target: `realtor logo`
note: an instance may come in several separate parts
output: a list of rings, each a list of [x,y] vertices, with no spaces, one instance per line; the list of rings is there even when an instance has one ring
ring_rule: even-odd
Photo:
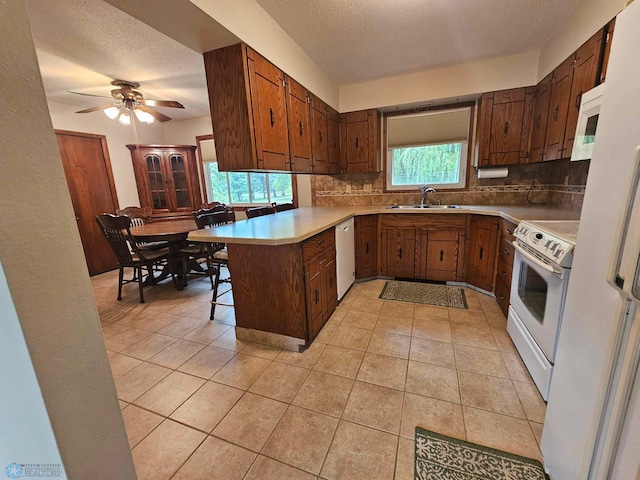
[[[12,479],[16,479],[20,477],[24,474],[24,472],[21,465],[16,463],[12,463],[6,466],[6,475],[10,478]]]

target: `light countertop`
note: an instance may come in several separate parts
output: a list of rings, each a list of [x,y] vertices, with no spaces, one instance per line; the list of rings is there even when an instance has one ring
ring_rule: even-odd
[[[496,206],[492,205],[470,206],[465,205],[458,209],[390,209],[385,206],[312,207],[306,207],[241,221],[213,228],[191,231],[188,238],[191,241],[231,243],[261,245],[281,245],[301,242],[353,216],[373,214],[429,215],[448,214],[480,214],[501,217],[516,224],[523,220],[579,220],[581,211],[545,205],[517,206]]]

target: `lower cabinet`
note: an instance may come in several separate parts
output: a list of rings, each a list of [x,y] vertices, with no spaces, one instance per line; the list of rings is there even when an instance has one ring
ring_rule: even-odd
[[[499,235],[499,219],[495,217],[472,215],[469,224],[467,243],[467,258],[466,281],[471,284],[487,291],[494,291],[494,276],[497,244]]]
[[[381,232],[382,244],[382,259],[383,267],[385,271],[384,275],[402,278],[414,278],[416,242],[416,229],[409,227],[383,227]]]
[[[366,216],[357,216],[354,221],[355,227],[355,251],[356,269],[355,273],[356,279],[361,279],[373,277],[377,275],[377,259],[378,251],[377,247],[378,243],[378,215],[368,215]]]
[[[335,239],[334,230],[330,229],[303,242],[304,275],[305,287],[305,297],[307,308],[307,320],[309,341],[313,340],[320,331],[335,309],[337,302],[336,267]]]
[[[516,225],[508,221],[500,219],[500,240],[498,250],[498,261],[496,275],[496,282],[495,289],[496,299],[505,316],[508,316],[508,310],[510,302],[510,295],[514,257],[514,252],[513,241],[515,240],[514,233]]]

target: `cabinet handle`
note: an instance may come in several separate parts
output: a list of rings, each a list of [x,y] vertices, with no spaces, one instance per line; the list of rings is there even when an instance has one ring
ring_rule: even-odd
[[[505,122],[504,129],[504,134],[507,135],[509,130],[509,122]]]
[[[369,244],[370,243],[366,242],[365,251],[365,253],[369,253]]]
[[[331,275],[329,278],[329,285],[331,289],[333,286],[333,278]]]
[[[583,93],[581,90],[580,93],[576,96],[575,107],[575,108],[579,110],[580,109],[581,101]]]
[[[500,294],[500,298],[501,300],[505,300],[504,294]]]
[[[317,132],[319,133],[319,142],[321,143],[323,139],[322,133],[321,131]]]
[[[480,247],[479,252],[479,259],[482,260],[483,258],[483,247]]]
[[[536,120],[535,124],[538,129],[540,128],[541,119],[541,115],[539,114],[536,119]]]
[[[324,238],[323,240],[320,240],[319,242],[319,246],[324,246],[325,242]]]
[[[559,105],[556,105],[553,112],[553,117],[554,121],[557,121],[558,117],[559,109]]]
[[[273,127],[275,123],[275,116],[273,111],[270,107],[269,113],[270,115],[270,121],[271,127]]]
[[[355,147],[358,148],[359,148],[359,139],[360,138],[356,137],[355,142]]]
[[[510,250],[507,248],[506,247],[503,251],[504,254],[506,255],[510,255]]]
[[[403,254],[403,250],[401,247],[399,250],[399,258],[402,259]]]
[[[442,263],[444,256],[444,252],[442,249],[440,252],[440,260]]]
[[[303,134],[303,123],[301,122],[299,122],[299,131],[301,137]]]
[[[504,270],[503,269],[502,274],[505,278],[507,276],[507,272]]]
[[[506,230],[508,234],[513,235],[513,230],[508,228]]]
[[[315,293],[315,303],[317,304],[319,302],[320,296],[319,292],[316,288]]]

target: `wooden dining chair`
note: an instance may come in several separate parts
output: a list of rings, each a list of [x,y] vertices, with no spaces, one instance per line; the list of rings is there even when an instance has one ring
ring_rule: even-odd
[[[248,219],[267,215],[276,213],[276,208],[273,206],[262,206],[260,207],[255,207],[246,209],[245,213],[246,213]]]
[[[292,203],[274,204],[276,212],[279,212],[291,210],[296,208],[294,204],[291,202]]]
[[[153,273],[153,266],[161,262],[167,262],[169,257],[169,249],[165,248],[153,250],[142,250],[130,232],[131,224],[131,219],[124,215],[118,216],[110,214],[96,215],[96,220],[116,257],[119,265],[118,300],[122,300],[122,285],[137,281],[139,289],[140,303],[144,303],[143,286],[143,267],[147,269],[147,277],[152,285],[156,283]],[[124,270],[127,266],[133,269],[133,277],[129,280],[124,279]],[[172,277],[175,284],[175,278],[172,266],[169,261]]]
[[[153,211],[151,207],[142,207],[130,206],[123,209],[116,210],[116,216],[127,216],[131,221],[131,226],[141,226],[152,222],[152,213]],[[138,242],[138,248],[141,250],[155,250],[169,247],[168,242],[160,241],[155,242]]]
[[[192,213],[195,215],[201,215],[209,213],[223,212],[227,211],[228,207],[224,204],[219,203],[218,205],[204,207],[204,205],[209,205],[207,204],[203,204],[200,209],[196,210],[196,211]]]
[[[199,210],[206,209],[211,209],[218,206],[223,205],[225,205],[220,202],[219,202],[213,201],[215,202],[210,202],[206,203],[206,202],[201,204]]]

